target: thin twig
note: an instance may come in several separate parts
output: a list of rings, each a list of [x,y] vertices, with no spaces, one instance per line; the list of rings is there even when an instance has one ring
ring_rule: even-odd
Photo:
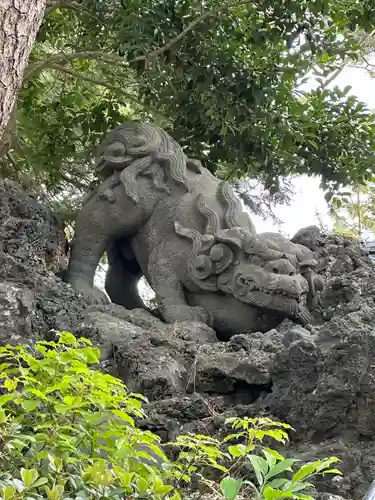
[[[50,64],[52,65],[47,65],[42,69],[50,69],[63,72],[64,73],[80,79],[87,82],[92,83],[105,88],[119,92],[119,96],[122,96],[136,104],[142,105],[143,108],[151,110],[151,108],[149,108],[143,104],[137,96],[124,91],[123,87],[118,86],[111,83],[105,80],[93,78],[87,76],[83,73],[76,71],[59,64]],[[153,110],[152,112],[161,118],[165,119],[164,115],[158,112]],[[30,74],[25,78],[30,78]],[[123,103],[126,104],[126,102]]]
[[[60,64],[71,61],[76,60],[101,60],[106,61],[112,63],[116,63],[123,64],[127,62],[123,57],[112,54],[105,53],[101,51],[83,51],[85,52],[67,53],[62,53],[54,54],[48,57],[42,62],[30,64],[25,72],[24,82],[32,76],[41,71],[55,64]]]
[[[337,69],[331,76],[331,77],[326,80],[321,87],[324,89],[328,87],[341,73],[344,70],[345,66],[344,64],[343,66]]]
[[[83,6],[79,4],[74,2],[62,1],[57,1],[57,2],[49,4],[46,8],[44,12],[44,17],[48,16],[50,14],[54,11],[58,9],[68,9],[80,11],[84,10],[82,8]]]
[[[51,69],[63,72],[72,76],[80,79],[87,82],[113,90],[117,91],[134,101],[138,102],[136,97],[124,92],[123,88],[117,85],[115,85],[107,81],[100,79],[92,78],[76,71],[70,69],[64,66],[56,64],[52,64],[48,69]]]
[[[201,15],[189,24],[180,34],[168,41],[165,45],[146,54],[141,56],[136,57],[129,62],[133,63],[136,62],[145,61],[157,57],[170,48],[186,36],[186,34],[190,32],[196,25],[200,23],[204,20],[212,15],[217,14],[217,11],[207,11]]]
[[[359,237],[362,237],[362,225],[360,205],[360,191],[358,186],[356,191],[357,199],[357,208],[358,226],[358,231]]]
[[[105,24],[103,20],[99,17],[93,14],[86,8],[82,4],[75,2],[71,2],[62,0],[48,5],[47,6],[44,12],[44,17],[48,16],[53,12],[58,9],[64,9],[73,10],[84,14],[93,19],[97,21],[101,24]]]
[[[203,21],[210,16],[214,16],[223,11],[229,9],[253,3],[252,0],[243,0],[243,1],[231,3],[225,3],[215,10],[209,10],[203,13],[194,20],[179,34],[167,42],[165,45],[146,54],[135,58],[128,62],[132,63],[152,59],[157,57],[167,50],[169,49],[183,38],[197,25]]]

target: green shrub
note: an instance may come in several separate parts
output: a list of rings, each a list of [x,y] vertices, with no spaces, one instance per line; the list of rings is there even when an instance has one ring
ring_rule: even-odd
[[[142,395],[129,393],[123,383],[115,378],[88,367],[99,362],[99,350],[92,347],[89,341],[84,339],[76,340],[73,335],[64,332],[58,342],[39,342],[33,355],[26,347],[5,347],[0,350],[0,356],[5,362],[0,366],[3,387],[8,391],[0,397],[2,434],[2,444],[0,452],[0,470],[5,473],[0,477],[4,500],[30,497],[37,498],[46,495],[49,500],[58,500],[69,497],[86,499],[100,497],[122,498],[126,496],[133,498],[147,497],[156,498],[180,498],[178,494],[170,494],[174,488],[171,483],[179,469],[168,460],[161,448],[159,438],[150,432],[140,430],[134,423],[134,417],[143,417]]]
[[[233,417],[225,421],[237,432],[227,435],[222,442],[206,436],[197,435],[179,436],[176,443],[183,449],[178,458],[179,463],[189,464],[186,470],[190,475],[207,466],[213,467],[225,473],[219,484],[222,497],[229,500],[235,500],[241,492],[246,499],[253,498],[257,500],[268,500],[292,498],[300,500],[313,500],[312,496],[305,492],[314,487],[308,480],[319,474],[342,474],[339,470],[330,468],[333,463],[341,461],[336,457],[327,458],[302,465],[297,471],[293,472],[292,466],[299,460],[285,458],[275,450],[269,448],[262,445],[263,438],[270,438],[284,444],[288,439],[287,429],[292,429],[290,425],[273,421],[268,418],[239,418]],[[245,463],[250,465],[254,472],[256,483],[242,478],[241,473]],[[214,481],[207,481],[202,475],[201,480],[207,484],[212,490],[216,490]],[[225,459],[230,463],[229,467],[225,467],[217,462]],[[289,478],[280,476],[290,471]],[[239,440],[243,441],[239,444],[229,444]]]
[[[244,439],[244,443],[229,446],[228,451],[233,459],[237,458],[240,465],[244,460],[251,463],[256,478],[257,486],[252,482],[228,476],[221,481],[220,486],[225,498],[234,499],[243,486],[249,485],[255,494],[255,498],[267,500],[290,498],[302,500],[313,500],[313,496],[300,493],[314,486],[306,480],[320,474],[342,474],[339,470],[330,468],[332,464],[341,461],[336,457],[327,458],[302,465],[290,478],[280,477],[285,471],[293,472],[292,466],[299,460],[285,458],[276,451],[260,445],[265,437],[271,438],[284,444],[288,439],[288,435],[285,429],[292,429],[290,425],[273,421],[267,418],[230,418],[226,422],[232,424],[232,428],[241,431],[235,434],[231,434],[225,438],[223,442]],[[253,454],[256,449],[265,457]]]
[[[279,453],[261,445],[265,436],[284,442],[288,437],[285,430],[291,426],[266,419],[228,419],[236,432],[221,441],[208,436],[196,435],[179,436],[172,445],[180,449],[178,460],[174,463],[166,455],[159,437],[136,426],[134,419],[144,416],[142,405],[145,399],[142,395],[130,393],[120,380],[88,367],[99,363],[99,351],[86,339],[77,340],[71,333],[62,332],[58,342],[39,342],[33,350],[29,347],[7,347],[0,348],[0,480],[0,500],[71,500],[140,498],[180,500],[193,474],[216,493],[216,498],[236,499],[239,492],[248,492],[246,498],[269,499],[293,498],[305,500],[313,497],[301,493],[310,485],[305,480],[318,473],[340,473],[328,467],[338,459],[333,458],[304,465],[289,479],[280,475],[290,470],[295,460],[285,459]],[[241,478],[241,471],[244,461],[252,465],[257,484]],[[222,477],[220,484],[207,480],[203,474],[207,467],[216,469]],[[238,439],[244,441],[239,444],[229,444]]]

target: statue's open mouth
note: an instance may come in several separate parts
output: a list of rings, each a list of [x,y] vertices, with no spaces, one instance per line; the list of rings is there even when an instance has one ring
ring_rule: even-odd
[[[259,307],[283,313],[306,324],[310,323],[310,314],[306,306],[307,302],[307,292],[296,294],[290,293],[284,290],[276,290],[272,291],[264,288],[254,288],[251,290],[241,290],[237,297],[240,301]]]

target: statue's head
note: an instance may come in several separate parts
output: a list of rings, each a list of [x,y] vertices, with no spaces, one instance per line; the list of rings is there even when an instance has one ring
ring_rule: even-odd
[[[189,261],[189,274],[196,284],[203,289],[210,291],[220,291],[233,296],[238,300],[253,306],[280,313],[299,320],[304,324],[309,323],[310,319],[309,309],[313,308],[316,292],[322,288],[323,284],[321,279],[313,272],[316,262],[311,251],[301,245],[294,244],[278,233],[266,233],[257,235],[246,229],[239,227],[233,227],[229,229],[221,230],[214,234],[208,234],[200,235],[200,243],[196,244]],[[182,227],[177,229],[181,233]]]
[[[217,285],[219,290],[231,294],[237,299],[251,305],[282,313],[300,320],[304,324],[309,323],[310,318],[309,309],[313,309],[316,292],[322,288],[323,283],[321,279],[312,272],[317,264],[310,249],[296,245],[277,233],[267,233],[254,237],[244,238],[240,244],[233,244],[228,239],[227,244],[233,254],[232,264],[223,272],[217,276]]]
[[[129,121],[117,127],[108,133],[96,150],[95,169],[100,182],[111,177],[111,189],[122,184],[126,194],[136,203],[139,201],[137,181],[137,177],[146,177],[150,179],[155,189],[168,194],[172,186],[177,185],[186,189],[187,178],[185,174],[187,170],[199,174],[202,168],[198,161],[187,158],[181,146],[164,131],[154,124]],[[110,199],[115,200],[113,194]]]

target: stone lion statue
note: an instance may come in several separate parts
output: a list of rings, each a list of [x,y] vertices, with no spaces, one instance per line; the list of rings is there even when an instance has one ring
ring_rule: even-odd
[[[96,168],[100,179],[99,185],[87,195],[76,221],[76,230],[66,279],[79,292],[95,301],[106,300],[93,288],[95,270],[104,252],[108,252],[109,266],[106,282],[106,291],[113,301],[128,308],[142,306],[135,285],[143,274],[155,292],[161,314],[166,322],[187,321],[201,321],[213,326],[222,338],[229,338],[232,334],[265,330],[277,325],[283,318],[290,317],[304,324],[308,323],[317,291],[323,287],[322,281],[313,271],[316,264],[313,254],[308,248],[291,242],[279,234],[271,233],[257,234],[255,227],[229,183],[220,181],[197,161],[188,157],[178,143],[163,130],[155,125],[136,122],[128,122],[111,131],[98,148]]]

